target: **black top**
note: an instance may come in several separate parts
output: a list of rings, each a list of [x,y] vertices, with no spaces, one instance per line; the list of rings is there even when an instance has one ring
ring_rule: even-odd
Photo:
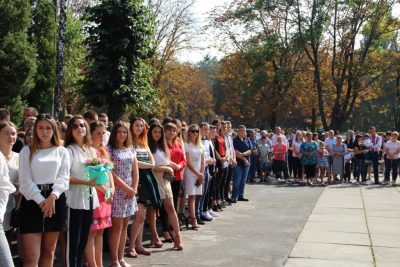
[[[363,144],[355,144],[354,147],[355,150],[357,148],[358,151],[363,150],[368,150],[368,148]],[[360,153],[362,154],[356,154],[354,155],[356,159],[365,159],[365,153]]]

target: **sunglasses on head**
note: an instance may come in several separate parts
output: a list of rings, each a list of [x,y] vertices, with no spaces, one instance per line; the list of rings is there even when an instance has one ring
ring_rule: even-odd
[[[38,121],[39,120],[47,119],[49,120],[53,118],[50,114],[45,113],[41,113],[43,114],[40,114],[36,117]]]
[[[85,128],[85,124],[83,123],[79,123],[77,124],[73,124],[72,127],[73,129],[84,128]]]
[[[192,133],[199,133],[199,130],[193,130],[195,129],[189,131]]]

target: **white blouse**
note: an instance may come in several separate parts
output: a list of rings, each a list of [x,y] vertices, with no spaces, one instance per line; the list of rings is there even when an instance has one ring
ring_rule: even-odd
[[[170,163],[170,159],[166,154],[165,152],[159,149],[157,149],[155,153],[153,155],[156,167],[157,166],[168,166]]]
[[[37,185],[48,184],[53,184],[52,189],[52,194],[56,195],[57,198],[69,188],[70,165],[69,155],[65,147],[60,146],[56,146],[46,149],[37,150],[30,161],[29,159],[30,153],[30,146],[26,146],[20,151],[19,172],[19,177],[20,191],[27,200],[33,200],[38,204],[39,204],[46,199],[41,195],[40,190]]]
[[[6,209],[7,203],[9,198],[9,194],[14,192],[16,190],[12,183],[11,182],[9,176],[9,171],[7,165],[7,163],[2,153],[0,153],[0,223],[3,223],[4,216]]]
[[[97,193],[94,187],[83,185],[74,184],[70,184],[69,190],[66,193],[67,199],[67,203],[70,208],[79,209],[90,210],[90,196],[94,197],[93,198],[93,210],[100,205],[98,200]],[[97,158],[96,150],[94,148],[90,148],[85,151],[82,148],[75,144],[73,144],[66,147],[70,155],[70,176],[82,180],[88,180],[89,178],[85,169],[84,162],[89,158]]]
[[[8,167],[10,180],[12,184],[16,187],[18,187],[18,181],[19,159],[19,154],[15,152],[12,152],[12,155],[10,159],[7,163],[8,163]],[[11,215],[12,210],[16,207],[15,194],[10,194],[6,209],[6,211],[4,215],[3,226],[4,230],[7,231],[11,229],[10,223]]]

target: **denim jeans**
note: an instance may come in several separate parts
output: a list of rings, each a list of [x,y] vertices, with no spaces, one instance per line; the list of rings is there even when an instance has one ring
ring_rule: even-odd
[[[244,190],[249,168],[248,166],[241,166],[237,165],[234,169],[233,180],[233,185],[232,200],[237,200],[238,198],[242,198],[244,195]]]
[[[372,166],[374,175],[375,184],[378,184],[379,182],[379,169],[378,171],[379,163],[379,153],[377,152],[369,152],[368,154],[369,160],[373,161],[372,162]]]
[[[250,159],[250,164],[249,171],[247,179],[247,182],[254,181],[256,173],[257,168],[257,164],[258,158],[257,156],[251,156]]]
[[[385,180],[388,181],[390,180],[390,173],[392,170],[392,181],[395,182],[397,178],[400,159],[393,159],[393,160],[385,158]]]
[[[13,267],[14,265],[8,242],[4,232],[3,224],[1,222],[0,225],[0,266],[9,267]]]

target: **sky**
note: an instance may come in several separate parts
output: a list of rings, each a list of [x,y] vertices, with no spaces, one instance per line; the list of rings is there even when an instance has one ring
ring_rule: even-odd
[[[199,38],[194,45],[200,49],[195,49],[188,51],[183,51],[178,55],[178,59],[185,62],[196,63],[202,60],[206,55],[215,56],[221,58],[224,54],[219,51],[216,48],[212,47],[215,43],[215,37],[211,35],[199,36]],[[195,16],[198,21],[198,27],[200,28],[206,26],[209,22],[208,13],[217,7],[227,5],[235,0],[197,0],[193,8],[193,12]]]
[[[199,36],[198,40],[195,41],[195,46],[200,48],[196,49],[187,50],[182,52],[178,55],[178,59],[183,62],[197,63],[203,59],[206,55],[213,57],[222,58],[224,55],[224,53],[220,51],[215,47],[218,42],[212,34],[205,35]],[[231,3],[235,0],[197,0],[193,8],[193,12],[195,16],[198,21],[198,26],[199,28],[203,27],[209,23],[209,17],[208,13],[217,7],[229,5]],[[394,9],[394,16],[400,16],[400,3]]]

